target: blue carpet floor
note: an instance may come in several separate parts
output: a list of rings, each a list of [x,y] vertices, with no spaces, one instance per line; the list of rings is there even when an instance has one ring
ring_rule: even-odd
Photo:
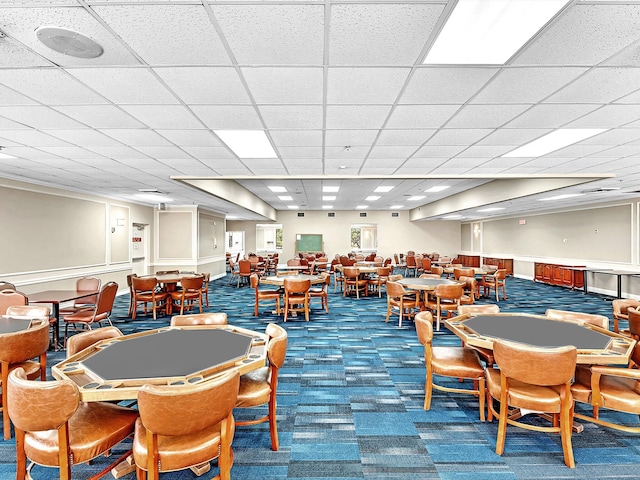
[[[265,307],[257,318],[253,316],[253,289],[231,287],[225,278],[210,282],[210,311],[225,311],[231,324],[263,331],[268,322],[281,323],[289,333],[289,346],[278,389],[278,423],[280,451],[271,452],[268,424],[237,428],[233,444],[235,456],[231,477],[237,480],[290,479],[370,479],[429,479],[460,480],[556,479],[563,478],[596,479],[640,478],[640,436],[622,433],[587,423],[583,432],[572,435],[576,466],[574,470],[564,466],[559,436],[508,427],[505,453],[501,456],[494,454],[497,423],[481,423],[478,418],[477,401],[474,397],[435,391],[430,412],[423,410],[425,371],[423,349],[417,340],[413,322],[407,321],[398,329],[396,318],[385,324],[386,298],[371,297],[356,300],[331,293],[329,315],[314,304],[310,322],[297,318],[284,324]],[[543,314],[547,307],[611,315],[611,303],[601,296],[510,278],[507,282],[508,300],[499,302],[502,311],[522,311]],[[142,316],[133,321],[126,316],[128,296],[120,296],[116,301],[112,322],[127,334],[169,324],[167,317],[156,320]],[[15,442],[11,440],[0,443],[0,479],[15,478]],[[74,478],[84,479],[108,462],[99,458],[93,466],[73,466]],[[435,344],[459,344],[458,338],[444,329],[436,335]],[[162,479],[179,480],[197,478],[190,470],[160,475]],[[34,478],[57,479],[57,470],[35,467]],[[64,357],[64,352],[50,353],[48,361],[52,366]],[[263,411],[236,411],[236,418],[258,415]],[[625,420],[638,423],[638,418],[628,415]],[[211,478],[215,468],[201,478]],[[129,474],[124,479],[132,480],[136,474]]]

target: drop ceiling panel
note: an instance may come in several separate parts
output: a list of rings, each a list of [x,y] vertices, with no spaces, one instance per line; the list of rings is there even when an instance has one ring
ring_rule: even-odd
[[[111,5],[102,7],[98,6],[93,7],[97,14],[108,23],[115,31],[147,64],[154,65],[181,64],[229,64],[229,58],[203,6],[199,5]]]
[[[392,104],[396,101],[411,69],[371,68],[328,68],[328,81],[327,104]]]
[[[122,145],[124,146],[110,147],[88,147],[88,149],[99,154],[109,158],[116,159],[120,161],[125,161],[134,159],[147,158],[147,156],[140,152],[132,148]]]
[[[447,158],[452,157],[458,154],[468,147],[464,145],[432,145],[431,142],[427,142],[427,144],[419,149],[414,156],[426,158],[433,157]]]
[[[230,67],[182,67],[178,68],[155,68],[154,71],[183,102],[189,104],[246,104],[251,103],[248,95],[235,69]]]
[[[322,146],[322,131],[318,129],[319,130],[303,130],[299,131],[293,130],[275,130],[271,131],[271,136],[278,148],[285,146]]]
[[[447,124],[447,128],[480,128],[484,127],[495,128],[502,126],[529,108],[530,105],[511,104],[507,105],[467,105],[460,109],[455,115]]]
[[[261,129],[263,126],[254,108],[250,106],[225,106],[203,105],[191,105],[190,108],[207,127],[213,129]],[[178,125],[173,128],[189,128],[188,125]],[[201,124],[198,128],[202,128]]]
[[[444,129],[437,132],[426,144],[431,146],[436,145],[460,145],[464,146],[475,143],[492,132],[494,130],[486,129]]]
[[[145,125],[152,128],[169,129],[190,128],[201,129],[203,126],[189,110],[183,106],[171,105],[127,105],[122,107],[125,111]]]
[[[119,145],[119,142],[99,132],[90,129],[68,130],[57,129],[55,130],[43,130],[44,132],[73,144],[91,146]]]
[[[49,129],[58,128],[62,129],[87,128],[84,125],[50,108],[43,106],[14,106],[12,107],[0,107],[0,115],[4,117],[32,128],[45,129]]]
[[[135,148],[148,156],[154,158],[161,160],[175,159],[176,160],[189,159],[193,158],[183,150],[177,147],[173,146],[139,146]]]
[[[364,130],[356,130],[348,129],[346,130],[327,130],[325,133],[325,144],[328,146],[350,146],[359,145],[370,146],[374,141],[378,133],[378,129]]]
[[[541,105],[536,105],[505,125],[508,128],[558,128],[563,126],[600,107],[602,105],[592,104],[575,104],[561,105],[543,104]]]
[[[229,151],[226,147],[220,147],[190,146],[184,145],[186,146],[181,147],[188,153],[192,156],[199,159],[236,159],[236,156]]]
[[[460,157],[470,158],[475,157],[483,159],[492,158],[503,155],[514,148],[510,146],[483,146],[473,145],[458,154],[457,157],[462,158]]]
[[[329,159],[344,160],[350,159],[351,160],[361,160],[365,158],[371,147],[365,146],[351,146],[348,148],[344,148],[348,146],[343,146],[341,147],[325,147],[325,158]]]
[[[607,103],[615,100],[637,90],[638,88],[638,78],[640,78],[640,68],[623,67],[599,67],[593,69],[569,85],[565,87],[555,94],[550,96],[545,102],[556,103]]]
[[[327,128],[339,129],[342,128],[368,129],[374,129],[382,127],[390,111],[390,106],[368,106],[364,105],[360,106],[332,105],[327,106],[326,123]]]
[[[618,127],[636,121],[640,118],[640,110],[637,105],[607,105],[584,116],[567,125],[568,128],[607,128]]]
[[[418,61],[421,52],[443,9],[443,5],[415,4],[332,4],[331,9],[331,24],[329,46],[329,59],[331,65],[413,65]]]
[[[302,105],[296,105],[292,106],[286,105],[261,105],[259,109],[267,128],[286,129],[322,129],[323,114],[322,105],[312,105],[308,106]]]
[[[235,58],[239,64],[254,64],[258,65],[281,64],[285,65],[306,64],[321,64],[323,56],[324,24],[324,5],[275,5],[271,4],[257,5],[220,5],[212,4],[211,7],[224,35],[230,46]]]
[[[496,130],[477,142],[477,145],[481,145],[502,146],[500,145],[517,146],[522,145],[530,142],[551,132],[553,130],[547,129],[504,128],[506,129],[502,129]]]
[[[104,129],[103,133],[129,146],[152,145],[160,146],[165,145],[169,145],[168,141],[153,130],[145,129]]]
[[[278,151],[283,159],[290,158],[305,158],[316,159],[322,157],[322,146],[314,146],[306,147],[297,146],[295,147],[279,147]]]
[[[429,139],[436,131],[435,129],[427,130],[426,129],[420,130],[410,130],[406,129],[404,130],[385,130],[381,132],[376,143],[379,145],[412,145],[417,146],[421,145]]]
[[[59,147],[49,146],[42,146],[41,149],[48,152],[60,157],[64,157],[69,159],[73,159],[82,160],[86,158],[92,158],[99,154],[97,154],[88,149],[82,148],[75,146],[63,146]]]
[[[0,130],[14,129],[18,129],[22,128],[26,129],[29,128],[28,126],[12,120],[2,117],[0,117]]]
[[[321,104],[323,99],[323,70],[319,68],[284,68],[258,67],[256,68],[243,68],[242,73],[248,85],[255,102],[259,104]]]
[[[420,104],[465,103],[475,94],[498,72],[498,68],[469,68],[459,67],[455,68],[435,67],[424,67],[416,69],[400,100],[401,104]]]
[[[182,146],[205,147],[217,147],[223,145],[214,135],[210,130],[181,130],[183,129],[168,130],[160,129],[155,132],[160,135],[169,140],[169,141]]]
[[[144,127],[143,124],[117,107],[112,105],[73,105],[71,106],[58,106],[54,109],[92,128],[123,128],[134,129]]]
[[[20,130],[16,129],[17,130],[0,130],[0,135],[2,138],[6,138],[22,145],[35,147],[48,146],[64,146],[69,145],[68,143],[39,131],[31,129],[24,129]]]
[[[0,29],[18,40],[29,48],[58,65],[66,66],[81,65],[133,65],[139,63],[133,55],[106,29],[83,8],[79,7],[51,7],[47,8],[4,8],[0,17]],[[43,44],[39,41],[35,31],[42,26],[53,26],[67,29],[78,32],[90,38],[103,47],[104,51],[102,55],[91,59],[79,58],[54,51]]]
[[[0,41],[0,68],[5,67],[9,67],[13,68],[18,67],[28,67],[51,66],[50,62],[34,53],[15,40],[9,37],[5,37],[1,43]]]
[[[369,155],[370,158],[405,159],[412,155],[417,149],[417,147],[412,145],[404,146],[392,146],[376,145],[371,151]]]
[[[399,105],[393,111],[386,125],[387,128],[396,129],[409,129],[418,127],[423,128],[440,128],[460,109],[461,105]]]

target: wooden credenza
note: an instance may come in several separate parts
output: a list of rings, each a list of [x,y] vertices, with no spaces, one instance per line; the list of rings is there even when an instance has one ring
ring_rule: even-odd
[[[480,267],[480,256],[478,255],[472,255],[458,254],[456,258],[458,259],[460,264],[461,263],[467,267]]]
[[[488,257],[483,257],[482,263],[484,264],[497,265],[498,269],[506,269],[508,275],[513,275],[514,272],[513,267],[513,259]]]
[[[534,265],[534,281],[555,285],[571,287],[572,288],[584,288],[584,271],[586,267],[582,266],[542,263],[536,262]]]

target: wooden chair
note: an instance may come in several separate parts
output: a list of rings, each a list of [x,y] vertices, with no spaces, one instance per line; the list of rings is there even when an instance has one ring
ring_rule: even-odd
[[[496,304],[477,304],[469,305],[461,304],[458,310],[458,315],[470,314],[474,314],[478,315],[483,314],[488,315],[500,313],[500,307]],[[484,360],[487,367],[495,366],[495,360],[492,349],[467,345],[467,348],[475,349],[483,360]]]
[[[434,264],[431,268],[431,273],[440,276],[442,276],[444,272],[444,268],[440,266],[436,266]]]
[[[496,301],[499,301],[499,291],[502,287],[503,299],[505,301],[507,297],[506,292],[506,279],[507,273],[506,269],[498,269],[494,274],[490,275],[483,275],[479,285],[483,288],[483,295],[487,298],[491,290],[495,290]]]
[[[284,363],[286,354],[288,337],[286,330],[275,324],[271,323],[266,326],[266,333],[269,337],[267,352],[268,365],[257,370],[248,373],[241,376],[236,408],[254,408],[268,403],[268,410],[266,415],[256,420],[248,420],[236,421],[237,426],[253,425],[269,421],[272,451],[278,451],[279,445],[276,417],[278,374]]]
[[[78,386],[72,380],[34,382],[28,380],[23,368],[19,368],[11,373],[8,380],[9,414],[15,426],[16,435],[17,465],[16,479],[32,478],[30,472],[34,464],[55,468],[59,468],[59,479],[71,480],[71,464],[88,463],[93,459],[109,451],[133,433],[138,411],[106,402],[79,402]],[[91,478],[100,478],[110,472],[112,468],[130,454],[129,452]],[[28,458],[32,462],[27,466]]]
[[[114,282],[109,282],[101,288],[96,305],[93,309],[79,311],[70,315],[63,317],[65,324],[64,345],[67,342],[69,326],[72,325],[75,330],[91,330],[94,325],[102,326],[102,322],[107,322],[111,327],[112,325],[110,318],[118,288],[118,284]]]
[[[170,296],[172,304],[172,309],[178,307],[180,308],[180,315],[182,315],[185,310],[191,310],[197,302],[199,309],[199,313],[203,313],[202,293],[204,282],[204,276],[185,277],[180,280],[181,289],[176,291],[170,292]]]
[[[604,329],[608,330],[609,318],[603,315],[592,314],[554,309],[547,309],[545,313],[546,317],[556,320],[570,321],[576,323],[586,323],[598,326]]]
[[[339,268],[335,268],[336,263],[333,266],[334,288],[334,292],[335,294],[339,285],[340,287],[340,291],[343,291],[344,287],[344,283],[345,277],[344,279],[343,268],[345,267]]]
[[[0,291],[7,290],[16,290],[16,286],[12,283],[5,281],[0,281]]]
[[[492,421],[495,414],[499,419],[496,447],[496,453],[501,456],[504,452],[507,424],[525,429],[553,433],[560,433],[565,464],[571,468],[575,467],[571,440],[573,409],[573,398],[571,392],[571,383],[576,370],[577,349],[573,346],[568,346],[548,348],[536,347],[524,344],[495,340],[493,346],[495,359],[499,368],[486,368],[488,420]],[[511,416],[509,409],[519,408],[552,414],[554,419],[553,425],[548,426],[522,422]],[[500,402],[499,412],[495,410],[492,398]]]
[[[406,257],[405,272],[405,276],[410,276],[408,275],[412,272],[412,276],[417,276],[417,265],[415,257],[416,256],[410,255]]]
[[[229,263],[229,270],[230,276],[228,284],[232,284],[234,281],[234,279],[238,279],[238,274],[239,274],[238,270],[238,266],[236,262],[230,258]]]
[[[613,327],[615,332],[618,333],[619,331],[619,320],[623,320],[628,321],[629,317],[628,318],[627,310],[631,307],[636,308],[640,307],[640,300],[632,299],[615,299],[612,301]]]
[[[133,311],[131,317],[134,321],[136,319],[138,304],[143,303],[143,311],[146,316],[147,312],[147,305],[150,304],[154,320],[156,319],[156,311],[162,308],[167,309],[167,302],[169,297],[169,293],[158,289],[158,282],[156,277],[132,277],[133,295]]]
[[[172,317],[170,324],[172,326],[181,326],[204,325],[227,325],[227,314],[223,312],[208,312],[208,313],[184,315],[176,315]]]
[[[628,329],[623,330],[620,332],[624,335],[632,337],[636,340],[640,340],[640,310],[633,307],[629,307],[627,311],[628,319]]]
[[[138,479],[144,480],[148,477],[153,480],[157,480],[160,473],[185,469],[218,458],[219,478],[223,480],[230,480],[230,473],[233,461],[232,443],[234,431],[233,409],[236,403],[240,380],[239,373],[235,370],[198,384],[177,385],[145,385],[138,391],[138,409],[141,417],[136,421],[133,448],[133,454]]]
[[[287,321],[289,312],[304,312],[306,321],[309,322],[309,291],[311,283],[309,279],[298,279],[284,278],[284,322]]]
[[[4,290],[0,291],[0,315],[5,315],[8,307],[14,305],[28,305],[28,299],[27,295],[21,292],[15,290],[9,289]]]
[[[368,279],[369,288],[370,287],[373,293],[378,293],[379,298],[381,298],[382,287],[387,284],[386,283],[390,274],[390,267],[377,267],[376,277]]]
[[[43,305],[15,305],[7,307],[5,315],[14,318],[42,319],[44,321],[49,321],[50,317],[50,308]]]
[[[26,330],[0,335],[0,366],[2,382],[2,406],[4,439],[8,440],[11,436],[11,425],[8,404],[7,390],[9,374],[16,369],[21,368],[28,379],[35,379],[46,380],[47,352],[49,345],[49,324],[48,319],[39,321],[41,323]]]
[[[426,371],[425,393],[424,410],[430,410],[433,389],[448,392],[469,394],[477,396],[479,400],[479,413],[481,421],[485,422],[485,378],[484,367],[479,358],[476,350],[467,347],[443,346],[433,346],[433,318],[431,312],[423,311],[417,313],[414,320],[419,341],[424,346]],[[473,389],[456,388],[439,385],[434,382],[434,375],[462,379],[471,379],[475,385]]]
[[[248,285],[250,282],[250,277],[252,273],[251,266],[251,262],[248,260],[241,260],[238,262],[237,285],[238,289],[241,284],[247,283]]]
[[[280,305],[281,293],[279,290],[275,290],[259,289],[259,276],[255,273],[250,276],[251,287],[255,289],[255,297],[254,316],[259,316],[259,305],[261,301],[268,302],[273,302],[276,308],[276,312],[279,316],[280,312]]]
[[[309,296],[310,302],[315,298],[319,298],[321,301],[321,307],[325,309],[326,313],[329,313],[328,300],[328,289],[330,284],[331,278],[327,272],[323,272],[322,275],[325,281],[318,287],[311,287],[309,290]]]
[[[437,329],[439,332],[442,315],[442,312],[446,312],[446,316],[450,316],[450,312],[457,311],[460,306],[460,301],[463,294],[463,288],[462,284],[438,284],[435,288],[430,296],[426,298],[425,309],[436,311]]]
[[[404,316],[412,317],[416,311],[420,308],[419,296],[417,291],[407,291],[404,286],[390,279],[386,282],[387,300],[387,307],[386,322],[388,322],[393,309],[395,308],[398,310],[399,318],[399,322],[398,326],[402,328],[402,321]]]
[[[474,277],[475,275],[475,270],[472,268],[454,268],[453,271],[453,275],[455,280],[458,280],[461,276],[470,277]]]
[[[199,274],[203,276],[203,283],[201,291],[202,299],[204,306],[205,304],[208,309],[209,305],[209,293],[210,277],[210,273],[206,272],[206,273]]]
[[[66,357],[68,358],[81,351],[100,341],[108,339],[121,337],[123,334],[116,326],[108,326],[82,332],[72,336],[68,339],[66,349]]]
[[[461,276],[457,279],[463,284],[463,294],[460,300],[460,305],[471,305],[475,302],[475,298],[477,287],[477,282],[474,276]]]
[[[362,291],[366,297],[368,294],[368,279],[361,277],[359,268],[355,267],[343,267],[344,281],[344,285],[343,296],[346,297],[349,293],[355,292],[357,298],[359,298]]]
[[[129,296],[130,294],[129,301],[128,316],[132,316],[133,315],[134,307],[134,299],[133,284],[132,279],[133,277],[137,277],[138,275],[134,273],[127,275],[127,284],[129,291]]]
[[[60,309],[59,312],[60,317],[72,314],[82,310],[92,309],[95,308],[98,296],[98,292],[94,295],[75,300],[73,305]],[[100,292],[101,280],[94,277],[81,277],[76,282],[76,291],[91,291]]]

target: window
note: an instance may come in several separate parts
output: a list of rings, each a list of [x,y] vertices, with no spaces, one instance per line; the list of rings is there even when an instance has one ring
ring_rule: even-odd
[[[373,224],[352,224],[351,229],[351,248],[355,250],[377,250],[377,225]]]
[[[263,252],[271,252],[282,249],[282,242],[283,236],[281,224],[256,224],[256,250]]]

